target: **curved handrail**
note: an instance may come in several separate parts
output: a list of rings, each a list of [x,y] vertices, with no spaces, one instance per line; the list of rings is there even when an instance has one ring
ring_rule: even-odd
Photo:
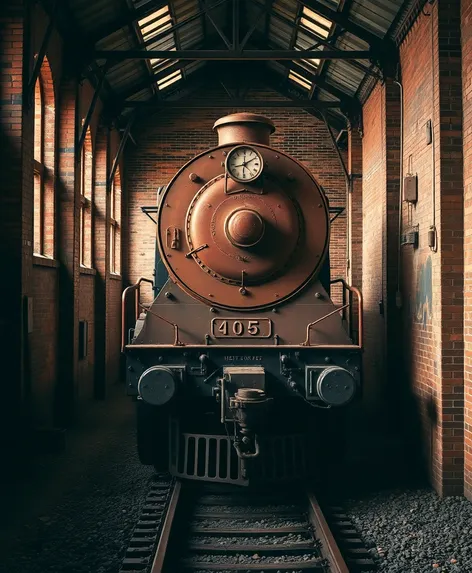
[[[357,347],[362,350],[363,346],[363,301],[362,294],[359,289],[350,285],[342,278],[331,280],[330,284],[340,283],[343,285],[344,289],[356,295],[358,302],[358,342]],[[341,311],[347,308],[351,311],[352,309],[352,301],[345,303],[345,297],[343,292],[343,305],[339,307],[307,325],[306,330],[306,340],[300,344],[303,346],[311,346],[309,339],[310,335],[310,331],[313,326],[331,316],[337,312]]]
[[[135,320],[139,319],[139,305],[140,287],[141,283],[145,282],[149,283],[153,285],[153,280],[144,277],[140,277],[136,283],[125,288],[122,294],[121,321],[122,319],[121,328],[121,352],[123,352],[126,345],[126,301],[129,293],[135,290]]]

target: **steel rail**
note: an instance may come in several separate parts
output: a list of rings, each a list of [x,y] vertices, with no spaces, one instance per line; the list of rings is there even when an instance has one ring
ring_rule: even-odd
[[[307,493],[309,504],[309,517],[315,531],[316,538],[322,542],[321,550],[325,558],[329,561],[330,567],[330,573],[349,573],[349,569],[343,557],[331,531],[327,523],[322,511],[314,494],[308,491]]]
[[[155,556],[151,568],[150,573],[162,573],[168,544],[172,527],[174,522],[176,511],[180,497],[182,487],[182,483],[180,481],[176,481],[171,497],[163,526],[156,550]]]

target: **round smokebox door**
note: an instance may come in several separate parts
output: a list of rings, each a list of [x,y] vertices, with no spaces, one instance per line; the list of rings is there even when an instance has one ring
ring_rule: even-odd
[[[145,371],[141,376],[138,383],[138,392],[142,399],[148,403],[157,406],[161,406],[169,402],[174,397],[176,390],[176,381],[173,372],[168,368],[161,366],[153,366]]]
[[[338,406],[346,404],[351,401],[354,396],[356,388],[356,384],[354,379],[350,372],[343,368],[337,366],[333,366],[325,369],[319,376],[317,383],[317,392],[320,398],[327,404],[334,406]]]

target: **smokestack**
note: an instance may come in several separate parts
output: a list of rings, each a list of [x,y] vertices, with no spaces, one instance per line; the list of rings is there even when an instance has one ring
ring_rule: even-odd
[[[261,115],[249,113],[237,113],[222,117],[214,123],[213,129],[217,131],[218,137],[218,145],[222,145],[242,143],[256,143],[270,146],[270,135],[275,131],[275,127],[272,121],[268,118]]]

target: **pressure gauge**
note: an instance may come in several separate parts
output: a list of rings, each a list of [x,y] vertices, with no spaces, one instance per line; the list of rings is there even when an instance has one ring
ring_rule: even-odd
[[[227,172],[235,181],[243,183],[246,182],[251,182],[258,178],[261,174],[263,169],[263,160],[261,154],[253,147],[245,145],[241,145],[232,149],[228,154],[226,160],[226,168]]]

